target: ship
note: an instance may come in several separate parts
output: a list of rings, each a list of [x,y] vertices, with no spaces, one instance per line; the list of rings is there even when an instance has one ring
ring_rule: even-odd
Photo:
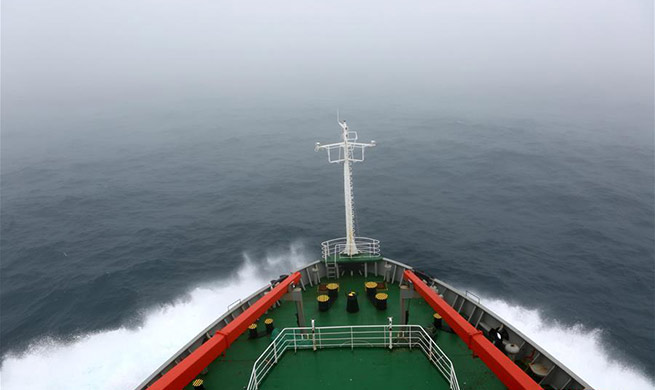
[[[592,389],[589,385],[540,346],[484,305],[476,294],[458,289],[426,272],[399,261],[382,256],[380,240],[356,235],[352,171],[354,163],[365,161],[365,150],[376,146],[376,142],[360,143],[356,132],[337,116],[341,138],[337,143],[315,145],[316,151],[326,151],[329,163],[343,165],[345,222],[346,236],[321,242],[321,257],[288,274],[281,275],[262,288],[228,306],[226,312],[210,324],[142,382],[134,390],[254,390],[299,389],[328,390],[364,389],[535,390],[573,390]]]

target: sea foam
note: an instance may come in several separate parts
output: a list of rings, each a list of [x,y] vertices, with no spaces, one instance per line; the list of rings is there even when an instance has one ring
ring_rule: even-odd
[[[263,286],[272,278],[295,269],[308,261],[300,244],[293,244],[288,253],[268,256],[263,265],[257,265],[244,254],[245,260],[235,277],[208,285],[198,286],[177,301],[145,312],[142,324],[136,328],[123,327],[80,336],[69,342],[46,339],[33,343],[27,350],[19,354],[11,353],[3,357],[0,378],[2,390],[18,390],[27,387],[34,390],[75,388],[81,390],[131,390],[135,387],[206,326],[226,311],[228,305],[240,298],[244,298]],[[647,390],[655,387],[645,374],[616,362],[602,343],[599,330],[576,326],[571,327],[544,320],[538,310],[522,308],[498,299],[489,299],[482,302],[514,325],[582,377],[597,389],[616,389]]]
[[[616,359],[602,340],[603,331],[599,329],[591,329],[581,324],[567,325],[545,318],[538,309],[530,309],[510,303],[502,299],[483,299],[481,303],[505,320],[513,325],[563,364],[574,372],[597,390],[612,389],[650,390],[655,389],[655,384],[642,371],[625,364],[620,358]]]

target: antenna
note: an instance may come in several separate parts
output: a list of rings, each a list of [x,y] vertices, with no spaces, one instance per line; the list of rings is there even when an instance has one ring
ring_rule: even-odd
[[[351,163],[364,161],[364,152],[366,148],[377,146],[374,140],[369,143],[361,143],[357,142],[358,137],[357,132],[349,130],[345,120],[340,122],[339,112],[337,109],[337,116],[338,122],[342,129],[342,141],[337,143],[322,145],[316,142],[315,150],[326,150],[328,154],[328,159],[329,163],[343,163],[344,169],[344,194],[345,206],[346,228],[345,246],[339,250],[337,254],[344,254],[348,256],[358,255],[360,252],[356,242],[355,227],[353,185]]]

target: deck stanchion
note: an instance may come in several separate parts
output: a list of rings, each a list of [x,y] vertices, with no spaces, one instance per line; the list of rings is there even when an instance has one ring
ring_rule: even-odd
[[[311,320],[312,330],[312,337],[313,351],[315,351],[317,350],[316,343],[315,322],[315,320],[313,319]]]
[[[313,283],[311,275],[309,268],[305,268],[305,271],[307,275],[310,286],[311,287],[313,287]]]
[[[275,339],[273,342],[273,346],[274,360],[277,365],[278,362],[277,347]]]
[[[433,350],[432,345],[430,345],[428,346],[429,350],[429,360],[434,363],[437,364],[434,361],[433,354]]]
[[[412,348],[412,330],[410,326],[409,331],[409,347],[411,351]]]
[[[392,344],[392,317],[388,317],[389,325],[389,347],[390,351],[393,347]]]

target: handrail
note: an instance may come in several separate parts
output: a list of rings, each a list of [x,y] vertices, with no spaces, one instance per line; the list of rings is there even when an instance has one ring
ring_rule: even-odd
[[[523,371],[500,350],[495,346],[477,329],[465,319],[418,276],[410,270],[405,270],[403,275],[406,280],[412,283],[414,288],[424,299],[444,320],[472,351],[477,356],[483,361],[509,390],[542,390],[541,386],[534,381],[527,373]]]
[[[349,348],[359,347],[410,348],[419,347],[425,355],[449,384],[451,390],[460,390],[454,366],[447,356],[425,330],[424,328],[418,325],[392,325],[390,321],[389,325],[365,325],[343,326],[309,327],[284,328],[254,363],[247,390],[257,390],[265,377],[288,349],[295,351],[300,349]],[[314,334],[319,336],[318,344],[313,342]]]
[[[334,255],[335,259],[345,251],[347,246],[347,239],[344,237],[321,242],[323,260],[328,261],[326,260]],[[355,237],[355,244],[360,254],[363,254],[375,256],[380,256],[380,241],[376,239],[365,237]]]
[[[465,293],[466,296],[471,296],[475,298],[478,304],[479,302],[480,304],[480,297],[477,295],[473,293],[468,290],[466,290]]]
[[[241,303],[241,299],[240,298],[238,299],[227,306],[227,310],[229,311],[235,306],[240,303]]]
[[[299,282],[301,277],[300,272],[295,272],[280,282],[267,294],[260,299],[220,330],[215,333],[211,338],[201,345],[183,360],[162,376],[147,389],[152,390],[171,390],[180,389],[185,386],[234,342],[247,328],[251,324],[263,314],[277,301],[288,292],[289,286]]]

